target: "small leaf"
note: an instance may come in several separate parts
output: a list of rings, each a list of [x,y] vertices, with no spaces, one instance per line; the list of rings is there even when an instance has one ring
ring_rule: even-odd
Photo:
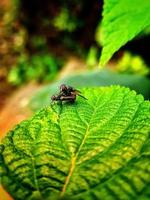
[[[104,0],[103,20],[102,23],[102,40],[103,48],[101,57],[100,62],[101,65],[104,65],[121,46],[125,45],[128,41],[132,39],[136,36],[142,31],[146,28],[150,26],[150,4],[149,0],[142,0],[144,1],[138,0]]]
[[[38,199],[50,200],[57,199],[77,199],[90,200],[101,199],[105,200],[128,199],[148,199],[149,193],[150,167],[150,140],[149,136],[150,128],[150,102],[144,100],[142,96],[135,93],[127,88],[116,86],[106,87],[86,89],[81,90],[83,94],[88,100],[78,97],[74,104],[53,105],[43,109],[39,112],[31,119],[22,122],[4,138],[0,154],[1,162],[1,178],[3,186],[8,190],[14,199]]]

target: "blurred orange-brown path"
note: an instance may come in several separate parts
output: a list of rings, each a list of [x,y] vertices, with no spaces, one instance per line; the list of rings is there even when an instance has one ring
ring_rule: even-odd
[[[8,99],[3,108],[0,112],[0,139],[11,129],[18,123],[23,120],[30,116],[31,116],[32,112],[31,111],[27,106],[29,99],[33,94],[39,87],[38,85],[31,83],[26,86],[22,87],[18,90]]]
[[[11,196],[4,190],[2,186],[0,186],[0,200],[13,200]]]

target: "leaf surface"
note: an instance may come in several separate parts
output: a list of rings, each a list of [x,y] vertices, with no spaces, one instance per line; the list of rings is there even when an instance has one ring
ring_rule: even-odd
[[[83,94],[88,100],[78,97],[74,104],[53,105],[43,109],[35,115],[32,119],[24,121],[15,127],[4,139],[0,147],[1,175],[2,184],[10,193],[16,199],[42,199],[46,200],[61,199],[83,199],[87,200],[102,199],[106,200],[127,199],[148,199],[149,195],[150,173],[150,141],[149,137],[150,127],[150,103],[144,100],[142,96],[135,93],[127,88],[116,86],[111,87],[89,88],[81,90]]]
[[[102,42],[103,48],[101,57],[100,62],[101,65],[103,65],[108,62],[108,61],[112,56],[118,49],[136,36],[142,31],[146,28],[150,26],[150,1],[148,0],[142,0],[144,1],[138,0],[105,0],[104,3],[103,13],[102,28],[102,35],[101,33],[102,38]]]

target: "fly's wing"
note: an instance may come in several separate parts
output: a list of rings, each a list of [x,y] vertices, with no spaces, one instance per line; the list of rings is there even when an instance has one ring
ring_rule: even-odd
[[[75,91],[71,93],[79,96],[87,100],[87,98],[85,98],[82,94],[81,96],[81,92],[78,90],[73,90]]]
[[[77,95],[85,99],[85,100],[89,100],[88,99],[80,94]]]
[[[78,95],[79,94],[82,92],[80,90],[74,89],[74,93],[75,91]]]

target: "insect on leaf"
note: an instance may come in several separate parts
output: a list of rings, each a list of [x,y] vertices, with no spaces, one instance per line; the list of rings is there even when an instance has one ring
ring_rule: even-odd
[[[148,199],[149,191],[150,169],[150,141],[149,137],[150,127],[150,102],[144,100],[142,96],[135,93],[127,88],[118,86],[111,87],[89,88],[80,90],[88,100],[78,97],[74,104],[64,104],[61,106],[56,104],[51,107],[47,107],[41,110],[30,119],[22,122],[18,125],[3,139],[0,152],[1,162],[1,176],[2,184],[7,191],[11,194],[14,199],[42,199],[46,200],[61,199],[76,199],[90,200],[101,199],[105,200],[128,199]]]

